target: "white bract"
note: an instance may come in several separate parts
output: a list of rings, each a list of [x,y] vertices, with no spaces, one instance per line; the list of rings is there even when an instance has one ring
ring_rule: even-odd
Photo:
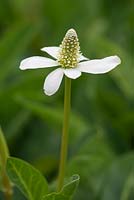
[[[59,66],[58,68],[53,71],[46,77],[44,85],[44,91],[46,95],[50,96],[57,92],[59,88],[63,78],[63,75],[67,76],[68,78],[75,79],[81,76],[82,72],[94,74],[101,74],[106,73],[110,71],[122,62],[118,56],[112,56],[101,59],[98,59],[90,60],[82,55],[80,52],[80,48],[78,39],[76,31],[73,29],[69,29],[71,30],[68,30],[60,46],[58,47],[45,47],[40,50],[47,52],[50,56],[51,56],[55,59],[45,58],[47,57],[36,56],[30,57],[23,60],[20,65],[20,69],[22,70],[31,69],[44,68],[51,67],[55,67]]]

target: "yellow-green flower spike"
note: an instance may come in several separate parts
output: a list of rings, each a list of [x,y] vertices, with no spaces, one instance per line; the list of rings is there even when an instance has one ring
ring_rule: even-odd
[[[77,65],[79,61],[80,53],[80,48],[77,34],[75,30],[73,29],[69,29],[66,34],[63,40],[61,45],[60,46],[60,50],[59,54],[58,63],[64,68],[75,68]]]

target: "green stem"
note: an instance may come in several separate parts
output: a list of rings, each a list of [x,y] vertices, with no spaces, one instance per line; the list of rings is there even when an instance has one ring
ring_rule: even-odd
[[[11,184],[6,174],[7,173],[4,173],[3,178],[3,182],[4,192],[4,196],[5,200],[12,200],[13,192]]]
[[[64,111],[63,128],[62,137],[61,146],[60,163],[59,169],[58,186],[58,191],[60,191],[62,187],[64,182],[65,170],[67,157],[68,145],[68,139],[69,123],[70,108],[71,92],[71,79],[66,77],[65,78],[65,85],[64,102]]]
[[[2,183],[3,191],[4,195],[4,199],[7,200],[11,200],[13,195],[13,191],[11,183],[6,173],[6,165],[7,159],[9,156],[9,152],[8,147],[6,141],[6,140],[2,131],[0,127],[0,161],[1,167]]]

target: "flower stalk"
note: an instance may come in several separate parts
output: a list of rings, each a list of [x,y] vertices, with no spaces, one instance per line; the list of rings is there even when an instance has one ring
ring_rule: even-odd
[[[4,171],[3,178],[3,189],[4,187],[3,191],[5,200],[12,200],[13,196],[13,192],[11,183],[10,183],[9,179]]]
[[[5,199],[6,200],[12,200],[13,192],[12,186],[10,181],[6,173],[6,163],[7,159],[9,156],[9,152],[8,147],[6,141],[4,137],[4,135],[0,127],[0,162],[1,166],[2,182],[3,192]]]
[[[60,161],[59,169],[58,186],[58,191],[60,191],[63,185],[64,181],[65,172],[66,168],[66,164],[68,148],[68,141],[69,125],[70,108],[71,102],[71,79],[67,77],[65,77],[65,84],[64,101],[64,111],[63,128],[61,144],[61,148]]]

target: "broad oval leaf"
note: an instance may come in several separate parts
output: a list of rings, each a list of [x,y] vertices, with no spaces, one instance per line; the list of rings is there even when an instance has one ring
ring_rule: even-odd
[[[45,196],[42,200],[71,200],[77,187],[79,183],[80,178],[79,175],[73,175],[68,183],[63,186],[62,190],[58,193],[52,193]]]
[[[21,191],[28,199],[29,200],[42,200],[43,196],[47,194],[48,192],[48,186],[47,182],[40,172],[28,163],[20,159],[11,157],[7,160],[7,171],[8,175],[11,180]]]

